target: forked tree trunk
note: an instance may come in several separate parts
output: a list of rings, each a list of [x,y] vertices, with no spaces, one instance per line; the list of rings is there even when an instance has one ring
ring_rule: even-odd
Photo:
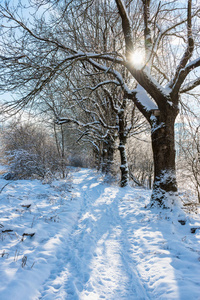
[[[172,202],[174,197],[177,193],[176,169],[175,162],[175,152],[174,129],[174,125],[177,112],[170,110],[170,113],[166,111],[165,112],[161,112],[159,116],[152,116],[151,133],[153,154],[154,164],[154,180],[152,196],[151,195],[152,205],[157,203],[163,206],[167,206],[166,201],[171,196]]]

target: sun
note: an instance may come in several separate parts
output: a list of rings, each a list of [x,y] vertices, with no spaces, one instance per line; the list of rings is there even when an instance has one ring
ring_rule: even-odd
[[[144,53],[141,49],[139,49],[135,50],[131,55],[131,58],[130,59],[132,63],[136,68],[140,68],[143,67],[143,66],[145,62],[145,58]]]

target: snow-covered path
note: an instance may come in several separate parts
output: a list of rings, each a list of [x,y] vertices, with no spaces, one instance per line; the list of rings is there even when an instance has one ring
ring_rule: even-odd
[[[65,183],[50,185],[43,185],[38,182],[30,181],[20,181],[11,184],[3,190],[0,196],[1,209],[0,214],[0,222],[5,230],[11,228],[15,231],[15,235],[19,235],[26,231],[35,233],[34,237],[27,237],[24,241],[17,239],[2,238],[0,274],[3,279],[0,288],[0,300],[49,300],[57,299],[82,300],[147,299],[167,299],[193,300],[200,299],[200,235],[198,229],[194,235],[190,231],[191,227],[200,226],[200,218],[187,216],[178,210],[172,214],[169,210],[163,211],[156,209],[151,210],[144,208],[149,200],[150,192],[145,190],[128,188],[121,188],[103,183],[101,177],[93,170],[83,169],[73,173],[71,192],[64,192],[62,186],[66,187]],[[31,203],[31,211],[22,211],[17,215],[13,197],[17,198],[19,205]],[[27,256],[27,263],[22,267],[19,261]],[[186,220],[186,225],[181,225],[178,220]],[[7,200],[8,205],[5,216],[5,204]],[[16,251],[18,251],[20,259],[16,259]]]
[[[89,174],[88,171],[81,171],[82,175],[80,179],[80,172],[74,179],[75,190],[80,192],[79,196],[84,202],[77,221],[69,237],[66,241],[66,247],[65,252],[59,258],[62,268],[58,265],[52,272],[44,287],[42,294],[42,299],[140,299],[149,299],[130,261],[128,242],[126,234],[126,227],[124,227],[118,210],[119,204],[119,190],[115,188],[107,188],[100,183],[94,183],[94,177]]]

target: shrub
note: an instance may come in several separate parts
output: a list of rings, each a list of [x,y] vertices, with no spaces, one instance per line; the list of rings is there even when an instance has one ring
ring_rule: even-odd
[[[60,161],[56,147],[53,140],[50,136],[45,130],[31,124],[25,124],[15,122],[10,125],[5,132],[3,136],[4,145],[4,149],[6,154],[7,161],[10,167],[10,171],[18,178],[40,177],[44,178],[46,173],[49,172],[53,173],[59,170],[60,166]]]

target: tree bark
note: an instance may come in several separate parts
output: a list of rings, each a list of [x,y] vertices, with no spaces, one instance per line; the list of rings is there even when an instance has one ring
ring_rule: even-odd
[[[106,174],[111,174],[112,170],[112,168],[114,157],[114,142],[113,138],[109,137],[103,143],[103,148],[101,156],[102,156],[102,163],[101,161],[102,167],[102,172]]]
[[[129,173],[127,157],[125,145],[126,145],[127,137],[126,127],[126,123],[124,113],[124,109],[121,109],[121,110],[118,115],[119,119],[119,144],[118,149],[120,152],[120,156],[121,164],[120,168],[121,172],[121,187],[124,187],[128,185],[129,181]]]
[[[162,206],[168,205],[166,201],[170,195],[172,200],[177,193],[176,168],[175,161],[176,152],[175,154],[174,128],[174,125],[177,114],[178,113],[176,109],[170,108],[171,109],[166,108],[166,110],[161,112],[159,116],[152,115],[151,120],[151,133],[153,154],[154,164],[154,177],[153,190],[151,198],[152,204],[153,205],[157,203]]]
[[[128,164],[126,152],[125,145],[123,141],[120,141],[120,143],[118,147],[118,148],[120,152],[121,166],[120,165],[121,175],[121,187],[124,187],[128,185],[129,181],[129,175]]]
[[[95,147],[94,149],[93,147],[93,158],[94,156],[95,165],[98,171],[99,171],[101,167],[100,154],[100,150],[99,149]],[[100,148],[100,144],[99,142],[99,146]]]

